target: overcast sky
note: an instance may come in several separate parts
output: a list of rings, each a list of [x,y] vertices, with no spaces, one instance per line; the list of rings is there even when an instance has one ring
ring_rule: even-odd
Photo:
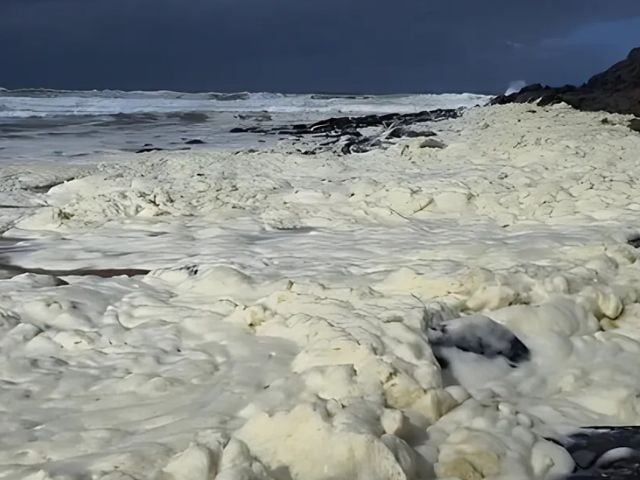
[[[74,89],[164,89],[190,91],[253,91],[369,93],[469,91],[493,93],[503,91],[512,80],[558,84],[580,82],[625,56],[630,47],[640,46],[640,0],[0,0],[0,87],[40,87]]]

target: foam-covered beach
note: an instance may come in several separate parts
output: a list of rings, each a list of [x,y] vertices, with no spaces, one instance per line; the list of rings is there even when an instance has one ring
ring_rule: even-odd
[[[0,178],[0,330],[0,479],[318,480],[323,479],[567,479],[616,459],[638,455],[632,448],[571,450],[579,428],[637,425],[640,421],[640,275],[636,240],[640,230],[638,158],[640,135],[627,127],[629,116],[596,112],[579,112],[563,104],[544,107],[525,105],[467,107],[459,117],[435,121],[427,125],[437,143],[407,137],[364,153],[297,152],[296,140],[250,149],[215,148],[118,154],[103,162],[3,163]]]

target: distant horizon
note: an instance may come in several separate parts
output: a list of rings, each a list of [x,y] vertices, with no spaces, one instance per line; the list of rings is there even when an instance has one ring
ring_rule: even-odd
[[[111,0],[107,2],[68,0],[5,0],[0,3],[0,68],[0,84],[9,89],[40,88],[63,90],[94,90],[206,92],[268,92],[385,95],[390,94],[475,92],[492,95],[502,93],[516,80],[551,85],[578,84],[623,58],[632,47],[640,45],[640,1],[618,0],[614,3],[601,0],[541,0],[537,2],[454,0],[445,3],[432,0],[365,0],[306,2],[283,0],[276,2],[221,2],[169,0]]]
[[[339,96],[402,96],[425,95],[465,95],[463,94],[493,96],[502,94],[507,90],[508,84],[503,91],[486,92],[478,91],[441,91],[437,92],[429,91],[398,92],[392,93],[360,92],[309,91],[300,91],[296,92],[288,91],[230,90],[226,91],[216,90],[175,90],[163,88],[155,89],[133,89],[111,88],[55,88],[39,86],[31,86],[11,88],[0,85],[0,91],[7,91],[11,92],[22,91],[40,91],[63,92],[109,92],[107,91],[130,93],[152,93],[163,92],[189,94],[244,94],[256,94],[293,95],[316,95]]]

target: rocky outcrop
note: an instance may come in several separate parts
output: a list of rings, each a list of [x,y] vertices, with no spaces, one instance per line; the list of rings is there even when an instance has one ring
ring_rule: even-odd
[[[311,149],[300,152],[304,154],[313,154],[325,151],[333,151],[338,154],[363,153],[374,149],[387,147],[393,144],[394,139],[406,138],[429,137],[436,136],[434,132],[420,128],[416,128],[436,121],[458,117],[462,113],[462,109],[437,109],[412,113],[392,113],[380,115],[374,114],[351,117],[335,117],[313,123],[263,127],[261,126],[239,127],[231,129],[229,133],[253,133],[286,136],[293,138],[301,138],[305,136],[326,139],[322,143],[314,145]],[[434,139],[426,138],[420,148],[444,148],[445,144]]]
[[[542,106],[564,102],[579,110],[590,111],[602,111],[640,116],[640,48],[636,48],[631,51],[626,59],[616,64],[604,72],[594,76],[582,86],[575,86],[551,87],[538,84],[530,85],[515,93],[496,97],[491,103],[496,104],[519,103],[531,103],[535,102]]]

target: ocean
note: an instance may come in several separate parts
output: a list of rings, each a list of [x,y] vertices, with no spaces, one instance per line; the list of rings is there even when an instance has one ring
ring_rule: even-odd
[[[275,125],[318,120],[332,116],[415,112],[440,108],[458,108],[486,103],[490,97],[475,94],[415,95],[295,95],[264,93],[202,93],[154,92],[24,90],[0,90],[0,162],[19,162],[63,159],[82,162],[98,156],[104,157],[121,152],[135,152],[147,145],[168,149],[187,148],[186,142],[195,141],[208,147],[238,148],[259,146],[258,136],[243,134],[231,134],[230,130],[235,127]]]

